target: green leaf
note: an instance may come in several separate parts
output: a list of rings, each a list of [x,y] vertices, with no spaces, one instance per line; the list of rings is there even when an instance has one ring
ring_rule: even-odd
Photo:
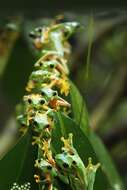
[[[72,82],[70,82],[71,86],[70,93],[70,97],[71,101],[72,111],[73,117],[75,121],[80,127],[82,129],[86,136],[89,135],[90,128],[89,127],[88,113],[86,107],[86,103],[85,105],[84,101],[76,87]]]
[[[86,135],[82,132],[80,128],[73,120],[66,116],[59,113],[57,113],[56,118],[57,123],[56,121],[55,127],[53,131],[52,141],[53,151],[55,154],[58,153],[60,153],[62,145],[61,140],[60,142],[61,136],[64,136],[66,138],[67,138],[69,133],[72,133],[73,135],[73,140],[74,146],[76,149],[81,158],[85,164],[86,167],[88,164],[88,158],[91,157],[93,161],[94,164],[98,163],[98,159],[97,158],[94,150],[89,140]],[[108,183],[107,178],[102,171],[100,166],[100,168],[97,172],[97,176],[95,180],[95,189],[100,190],[104,189],[108,189],[110,187]]]
[[[34,170],[35,152],[36,152],[35,147],[34,148],[31,144],[31,136],[30,132],[27,132],[18,142],[11,151],[8,152],[0,162],[0,189],[3,190],[9,190],[14,182],[16,182],[19,184],[24,184],[25,182],[29,182],[31,183],[31,187],[32,189],[36,189],[36,186],[34,182]]]
[[[96,154],[98,160],[101,164],[103,170],[107,177],[111,187],[115,190],[116,189],[123,190],[124,188],[124,186],[120,176],[119,175],[115,166],[108,152],[98,136],[90,129],[88,119],[88,113],[87,113],[85,104],[82,102],[84,102],[78,90],[74,85],[75,84],[71,83],[71,102],[73,111],[73,115],[74,119],[78,124],[80,116],[81,114],[83,118],[80,120],[83,122],[80,122],[80,127],[84,134],[87,135],[88,138],[90,143],[91,143],[93,149]],[[86,129],[89,129],[89,135],[86,134],[88,134]],[[80,109],[84,110],[86,110],[81,113]],[[81,107],[85,106],[84,107],[84,108]]]
[[[100,139],[95,133],[91,132],[90,138],[89,139],[93,147],[94,151],[95,151],[99,161],[100,161],[102,168],[104,172],[107,176],[112,188],[115,190],[120,189],[118,190],[123,190],[124,188],[123,182],[122,181],[119,175],[111,158],[108,151],[107,151],[105,147]]]
[[[66,116],[60,113],[57,113],[56,116],[56,121],[55,129],[53,131],[53,142],[54,146],[58,153],[62,150],[61,149],[62,142],[59,143],[59,144],[55,142],[58,142],[58,138],[60,141],[60,139],[63,135],[66,138],[68,138],[68,134],[71,133],[73,133],[73,139],[74,145],[76,149],[80,155],[84,162],[85,160],[86,164],[87,162],[88,157],[91,157],[95,160],[93,161],[97,161],[96,158],[96,156],[92,147],[87,137],[83,133],[79,127],[73,120]],[[79,138],[80,142],[80,144],[78,140]]]

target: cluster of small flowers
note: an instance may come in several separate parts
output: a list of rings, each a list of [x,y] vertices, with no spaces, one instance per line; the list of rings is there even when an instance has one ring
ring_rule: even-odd
[[[18,185],[17,183],[13,183],[13,185],[11,189],[9,190],[30,190],[31,187],[29,182],[26,183],[22,185]]]
[[[42,189],[53,189],[53,178],[57,176],[55,165],[55,160],[52,154],[51,145],[52,131],[54,127],[55,121],[55,112],[58,111],[64,112],[65,114],[69,113],[71,105],[65,100],[61,97],[62,95],[67,96],[70,90],[70,86],[68,78],[69,71],[68,70],[67,64],[70,53],[70,46],[67,39],[76,28],[79,23],[67,23],[51,25],[51,27],[37,28],[29,35],[33,38],[33,43],[36,49],[40,51],[42,55],[40,59],[35,63],[35,70],[31,73],[26,89],[27,93],[23,98],[22,110],[20,114],[17,118],[22,127],[20,131],[24,133],[27,127],[31,126],[34,132],[32,145],[37,144],[43,154],[39,156],[43,158],[36,161],[35,165],[40,171],[40,175],[34,175],[36,183],[41,183],[43,180],[47,182]],[[25,186],[15,186],[10,190],[25,190]],[[64,34],[68,33],[68,37]]]

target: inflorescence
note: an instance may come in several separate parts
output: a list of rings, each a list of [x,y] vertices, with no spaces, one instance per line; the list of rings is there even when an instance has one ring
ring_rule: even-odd
[[[74,149],[71,134],[68,139],[61,138],[64,143],[61,154],[53,155],[51,147],[51,140],[52,131],[54,127],[54,116],[55,112],[60,111],[66,114],[68,113],[70,108],[70,104],[63,98],[69,94],[70,86],[68,79],[68,75],[69,73],[67,64],[71,49],[68,39],[71,35],[77,28],[79,24],[75,22],[68,22],[66,23],[54,23],[49,27],[46,26],[37,28],[30,33],[34,46],[41,54],[40,59],[36,62],[34,66],[34,70],[31,74],[28,81],[26,89],[26,94],[23,98],[23,104],[20,108],[21,111],[17,118],[20,123],[21,127],[20,131],[24,132],[29,128],[31,128],[33,132],[33,140],[32,144],[39,146],[39,159],[36,160],[35,165],[37,169],[38,173],[34,175],[35,181],[40,184],[43,188],[41,189],[57,189],[54,184],[56,177],[60,178],[64,183],[71,185],[72,189],[75,189],[78,185],[79,189],[84,187],[88,185],[88,181],[87,176],[88,171],[85,167],[76,150]],[[15,186],[10,190],[16,189]],[[94,168],[98,169],[98,165]],[[17,188],[21,189],[20,188],[17,184]]]
[[[19,185],[16,183],[15,182],[10,190],[30,190],[31,187],[29,182],[26,183],[22,185]]]

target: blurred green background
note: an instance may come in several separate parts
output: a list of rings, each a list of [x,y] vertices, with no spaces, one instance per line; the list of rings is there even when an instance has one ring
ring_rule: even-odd
[[[127,88],[126,90],[127,79],[127,13],[125,9],[96,9],[96,3],[90,4],[86,3],[86,10],[84,1],[80,0],[77,4],[72,5],[73,1],[58,1],[50,2],[46,1],[41,3],[34,7],[35,2],[28,1],[19,3],[19,9],[14,8],[12,4],[8,3],[8,7],[3,8],[6,5],[4,1],[1,6],[0,35],[0,128],[1,134],[5,132],[6,126],[8,126],[8,121],[14,113],[16,104],[20,102],[25,90],[25,87],[28,77],[32,70],[35,59],[36,61],[37,54],[33,49],[32,45],[28,37],[28,32],[36,26],[39,26],[49,22],[54,15],[59,14],[64,14],[67,21],[79,21],[82,26],[79,32],[71,38],[70,41],[72,45],[72,53],[71,62],[69,63],[70,71],[70,77],[77,86],[86,102],[89,113],[91,128],[99,135],[110,152],[124,181],[127,185],[127,104]],[[9,132],[13,137],[14,130],[12,126]],[[9,12],[11,6],[15,9],[14,10],[13,14]],[[13,124],[12,120],[10,120],[9,125]],[[38,10],[39,5],[43,8]],[[30,8],[35,7],[29,10],[27,6]],[[4,148],[8,149],[8,145]],[[117,3],[119,1],[113,1]]]

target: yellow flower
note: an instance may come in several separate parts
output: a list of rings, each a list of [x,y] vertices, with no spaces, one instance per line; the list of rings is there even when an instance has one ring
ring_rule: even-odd
[[[64,147],[61,149],[69,152],[73,152],[73,144],[72,140],[73,136],[70,132],[69,137],[70,138],[66,139],[63,137],[61,137],[61,141],[64,143]]]
[[[43,147],[42,148],[44,157],[47,157],[48,160],[52,159],[52,153],[50,149],[50,145],[51,139],[47,140],[47,142],[44,138],[43,143]]]
[[[86,168],[88,173],[91,169],[91,171],[96,172],[96,170],[100,167],[100,163],[98,163],[95,165],[92,164],[92,158],[90,158],[92,157],[88,158],[88,166]]]
[[[37,136],[38,137],[34,136],[33,137],[32,145],[38,144],[39,146],[41,143],[41,139],[39,135],[39,137]]]
[[[34,176],[36,183],[39,183],[40,181],[40,176],[35,174]]]
[[[62,77],[64,78],[59,79],[60,93],[65,95],[66,97],[69,93],[70,89],[70,85],[67,78],[66,77]]]
[[[34,87],[34,82],[31,80],[30,80],[27,85],[26,90],[26,91],[31,92],[31,91]]]

